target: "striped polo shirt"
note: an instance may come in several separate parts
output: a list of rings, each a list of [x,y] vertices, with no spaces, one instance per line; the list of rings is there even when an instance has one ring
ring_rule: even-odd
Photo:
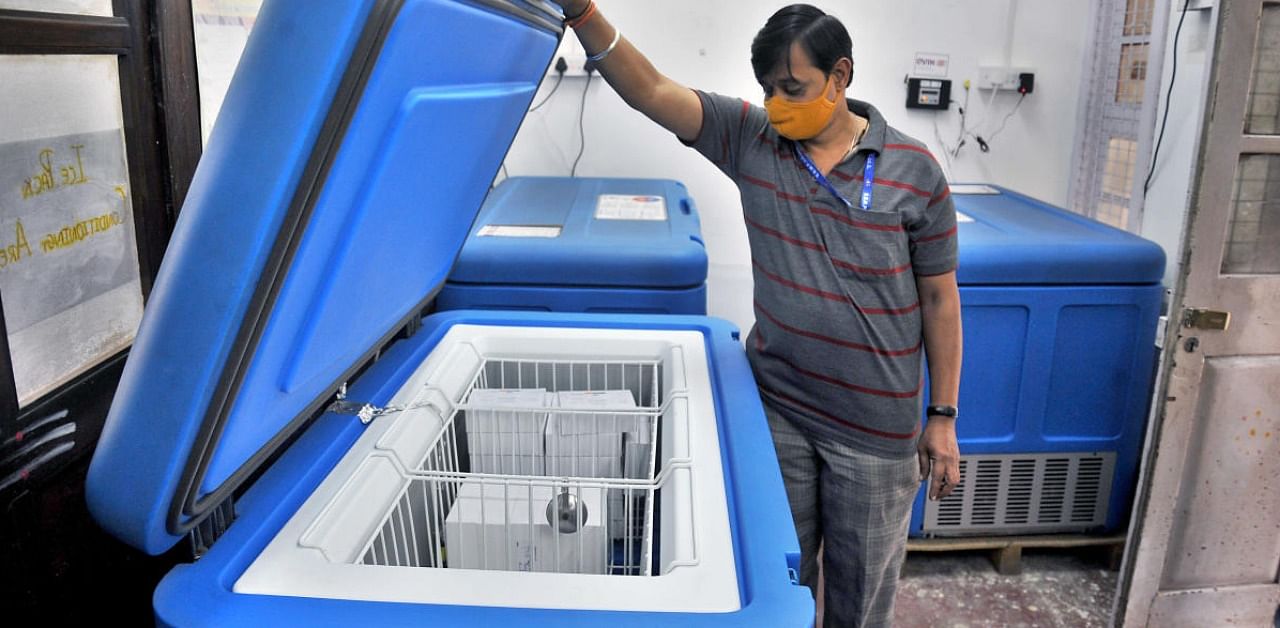
[[[894,458],[913,454],[921,422],[923,345],[921,310],[915,276],[948,273],[957,266],[956,216],[944,175],[931,154],[921,143],[891,127],[872,105],[849,99],[848,108],[871,122],[856,152],[837,165],[826,177],[854,206],[849,208],[819,184],[794,154],[792,142],[776,134],[764,109],[736,98],[699,92],[703,107],[703,126],[692,146],[734,180],[739,188],[753,266],[756,323],[747,340],[747,352],[763,398],[800,428],[817,437],[835,440],[865,453]],[[864,166],[870,153],[877,153],[870,210],[860,209]]]

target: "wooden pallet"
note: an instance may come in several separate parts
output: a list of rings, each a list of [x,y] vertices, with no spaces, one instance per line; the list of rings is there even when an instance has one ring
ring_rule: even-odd
[[[1016,575],[1022,572],[1021,556],[1023,548],[1070,548],[1097,547],[1105,549],[1109,568],[1114,571],[1119,570],[1126,538],[1124,533],[1106,536],[1072,535],[1041,535],[908,539],[907,552],[937,552],[990,550],[992,561],[998,573],[1005,575]]]

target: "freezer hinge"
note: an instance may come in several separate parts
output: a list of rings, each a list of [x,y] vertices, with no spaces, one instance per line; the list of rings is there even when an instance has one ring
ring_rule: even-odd
[[[1229,326],[1231,314],[1227,312],[1196,308],[1188,308],[1183,310],[1182,323],[1183,328],[1225,331]]]
[[[215,508],[189,532],[189,536],[193,558],[198,560],[211,548],[215,541],[224,534],[235,518],[235,507],[233,498],[228,497]]]

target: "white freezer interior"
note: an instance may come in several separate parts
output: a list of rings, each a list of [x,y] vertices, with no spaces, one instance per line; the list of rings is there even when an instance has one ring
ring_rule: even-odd
[[[387,405],[407,408],[375,419],[339,463],[233,586],[236,593],[362,600],[531,608],[681,612],[730,612],[741,608],[728,516],[715,410],[703,334],[693,331],[586,329],[455,325]],[[570,371],[572,391],[619,389],[616,365],[653,365],[640,385],[628,375],[636,409],[613,410],[612,423],[638,427],[618,444],[582,437],[575,425],[596,404],[618,403],[617,391],[594,396],[569,393],[562,410],[554,387],[564,388],[564,377],[542,378],[519,364],[613,364]],[[571,534],[557,534],[550,528],[548,497],[571,492],[586,514],[573,510],[582,528]],[[632,542],[598,553],[602,538],[643,530]],[[468,457],[462,446],[500,448],[493,458]],[[457,443],[458,416],[475,429],[484,424],[487,434],[470,433]],[[486,378],[489,389],[518,389],[504,405],[502,391],[472,395]],[[631,456],[606,465],[601,448]],[[505,539],[493,537],[497,525],[519,530]],[[413,511],[445,523],[437,528],[425,526]],[[564,443],[586,443],[587,452],[566,452]],[[584,470],[611,469],[606,478],[593,478]],[[636,468],[648,479],[617,476],[623,466],[630,477]],[[649,498],[619,500],[621,493]],[[614,565],[625,553],[626,567]],[[572,479],[546,473],[574,474]],[[753,390],[721,394],[755,394]]]

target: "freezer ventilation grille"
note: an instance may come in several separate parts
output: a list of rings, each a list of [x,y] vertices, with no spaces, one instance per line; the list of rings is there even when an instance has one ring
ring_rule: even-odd
[[[654,520],[664,486],[677,474],[687,483],[692,460],[659,452],[666,421],[687,421],[687,391],[671,385],[665,390],[663,360],[605,361],[549,361],[487,358],[480,364],[464,394],[433,416],[446,415],[433,443],[415,466],[401,469],[403,488],[352,562],[371,565],[646,576],[658,570]],[[662,562],[665,570],[682,564],[679,560]]]
[[[1073,453],[986,455],[963,456],[961,460],[961,482],[950,496],[937,502],[926,501],[923,530],[927,534],[938,535],[1076,531],[1104,525],[1107,517],[1115,460],[1114,452],[1099,453]]]

